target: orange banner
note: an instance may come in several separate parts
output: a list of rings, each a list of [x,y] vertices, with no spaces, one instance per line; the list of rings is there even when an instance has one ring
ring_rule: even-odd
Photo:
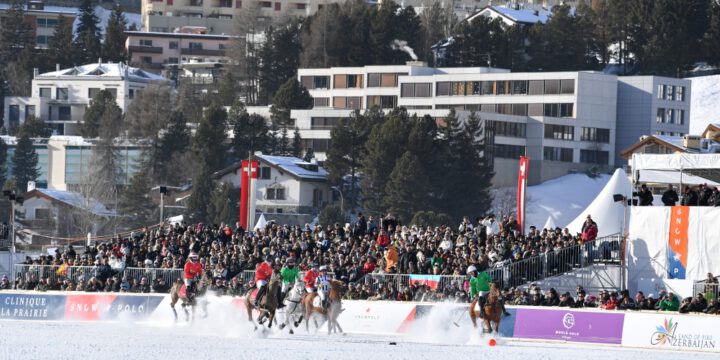
[[[687,265],[688,243],[689,207],[685,206],[673,206],[671,211],[668,242],[668,277],[672,279],[685,279]]]

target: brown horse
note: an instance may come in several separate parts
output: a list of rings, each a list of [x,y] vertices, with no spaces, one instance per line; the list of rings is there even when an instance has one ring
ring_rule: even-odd
[[[493,331],[493,327],[491,327],[491,322],[494,323],[494,332],[499,333],[499,328],[501,319],[502,309],[500,298],[500,292],[495,283],[492,283],[487,300],[482,309],[477,306],[477,297],[471,304],[469,310],[469,314],[474,327],[477,328],[476,317],[477,319],[480,315],[479,311],[483,311],[483,332],[490,333]]]
[[[275,317],[275,313],[278,305],[277,302],[278,293],[280,289],[280,279],[278,275],[273,274],[273,275],[267,286],[268,287],[262,300],[260,299],[258,308],[254,305],[254,301],[251,298],[256,289],[252,289],[248,290],[244,298],[248,317],[248,321],[252,322],[255,330],[257,330],[257,324],[262,324],[263,324],[266,319],[268,320],[268,328],[271,328]],[[259,311],[259,313],[256,324],[253,320],[252,315],[253,310]]]
[[[326,318],[328,325],[328,334],[335,332],[343,333],[343,331],[337,320],[337,319],[342,311],[342,292],[344,285],[343,281],[335,280],[330,280],[330,288],[328,292],[328,303],[327,308],[323,308],[318,293],[308,293],[303,299],[303,303],[305,307],[305,315],[306,331],[309,331],[309,321],[312,316],[316,328],[320,328],[313,315],[320,315]]]
[[[198,299],[204,295],[211,283],[211,277],[210,273],[206,271],[196,285],[195,294],[190,300],[184,291],[181,291],[184,286],[183,278],[179,278],[170,290],[171,301],[170,305],[173,311],[175,322],[178,318],[178,315],[175,306],[181,300],[181,306],[185,313],[186,317],[186,321],[194,320],[195,314],[195,308],[198,303]],[[207,306],[207,300],[201,300],[200,303],[204,313],[204,317],[208,317]],[[190,316],[190,312],[188,306],[192,311],[192,319]]]

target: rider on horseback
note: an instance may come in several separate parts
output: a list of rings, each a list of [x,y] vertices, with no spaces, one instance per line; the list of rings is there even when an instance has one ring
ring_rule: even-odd
[[[189,256],[189,259],[184,266],[184,283],[186,287],[186,295],[187,299],[191,299],[194,295],[195,285],[195,280],[201,276],[203,271],[202,266],[199,262],[199,257],[197,253],[191,252]]]
[[[282,282],[281,291],[278,296],[278,307],[281,308],[285,306],[283,301],[287,293],[294,285],[299,275],[299,270],[295,266],[295,260],[293,257],[289,257],[286,261],[285,266],[281,270],[281,276]]]
[[[254,304],[255,307],[259,307],[260,302],[265,293],[267,289],[267,285],[271,277],[273,272],[272,264],[272,256],[266,255],[264,262],[259,265],[256,270],[255,277],[255,282],[258,289],[255,299]]]
[[[486,297],[490,290],[490,285],[493,281],[490,275],[485,271],[479,273],[474,265],[470,265],[467,270],[467,273],[470,277],[470,297],[471,301],[477,296],[478,305],[480,310],[479,313],[480,318],[484,318],[484,306],[486,301]],[[504,301],[500,300],[500,306],[503,313],[506,317],[510,315],[505,308]]]
[[[307,294],[316,293],[316,279],[319,275],[318,270],[319,264],[316,262],[314,262],[310,270],[306,271],[303,279],[305,284]]]
[[[328,292],[330,288],[330,280],[327,274],[327,267],[324,265],[319,267],[320,275],[316,278],[315,282],[318,293],[321,299],[323,308],[326,309],[328,303],[327,299],[328,295]]]

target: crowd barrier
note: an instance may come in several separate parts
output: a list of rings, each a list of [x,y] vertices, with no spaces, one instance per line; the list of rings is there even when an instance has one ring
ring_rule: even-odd
[[[530,307],[507,307],[512,316],[502,318],[500,336],[521,340],[552,341],[606,344],[667,350],[687,350],[713,352],[720,352],[720,316],[649,312],[628,312],[582,309]],[[80,321],[102,321],[120,319],[141,320],[151,316],[160,316],[164,318],[171,316],[168,308],[169,296],[158,294],[58,293],[52,292],[45,293],[12,291],[0,293],[0,319]],[[415,337],[433,333],[447,334],[452,331],[461,331],[466,334],[481,331],[473,329],[467,315],[469,305],[456,303],[428,303],[373,301],[358,301],[343,301],[344,310],[337,320],[346,332],[381,335],[402,335]],[[215,308],[234,311],[243,306],[243,299],[229,297],[214,297],[211,301],[222,306]],[[454,323],[461,323],[461,329],[452,327]]]

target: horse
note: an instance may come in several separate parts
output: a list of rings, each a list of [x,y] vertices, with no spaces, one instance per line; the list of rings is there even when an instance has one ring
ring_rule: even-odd
[[[469,309],[469,314],[474,328],[477,328],[476,318],[480,316],[479,311],[483,311],[483,324],[484,322],[483,331],[485,333],[490,333],[493,331],[493,327],[491,327],[491,322],[494,323],[494,332],[499,333],[499,329],[502,311],[500,296],[500,292],[496,284],[492,283],[488,296],[488,298],[482,309],[479,308],[477,298],[472,302]]]
[[[296,281],[294,285],[290,290],[284,300],[284,321],[282,321],[280,325],[280,330],[289,325],[292,319],[295,328],[297,328],[303,319],[304,311],[302,300],[305,290],[303,281]],[[289,330],[290,335],[294,333],[292,326]]]
[[[171,301],[170,305],[173,311],[175,321],[178,321],[178,316],[175,306],[181,299],[181,306],[185,313],[186,317],[186,321],[194,320],[195,314],[195,308],[197,305],[198,299],[204,295],[211,283],[211,274],[206,270],[196,286],[195,293],[192,299],[188,299],[184,282],[182,278],[178,279],[171,289],[170,291]],[[207,301],[203,300],[201,303],[205,319],[208,315],[207,308]],[[192,311],[192,318],[190,317],[189,306]]]
[[[255,330],[258,329],[257,324],[258,324],[263,324],[266,319],[269,320],[268,324],[268,328],[271,328],[274,320],[277,307],[277,299],[280,288],[280,279],[278,275],[273,275],[267,286],[268,287],[264,297],[259,302],[259,307],[254,305],[253,296],[256,294],[258,289],[251,289],[247,291],[244,298],[248,317],[248,321],[252,322]],[[252,315],[252,310],[257,310],[261,313],[258,316],[256,324],[253,320]]]
[[[340,333],[344,333],[337,320],[337,319],[342,311],[342,305],[341,301],[342,297],[342,290],[344,286],[344,282],[337,280],[330,280],[330,289],[328,292],[328,304],[327,309],[323,308],[319,297],[317,293],[309,293],[303,298],[303,302],[305,309],[305,315],[306,331],[309,331],[309,320],[313,315],[318,314],[326,318],[328,323],[328,334],[336,331]],[[316,328],[319,328],[317,321],[313,318]]]

